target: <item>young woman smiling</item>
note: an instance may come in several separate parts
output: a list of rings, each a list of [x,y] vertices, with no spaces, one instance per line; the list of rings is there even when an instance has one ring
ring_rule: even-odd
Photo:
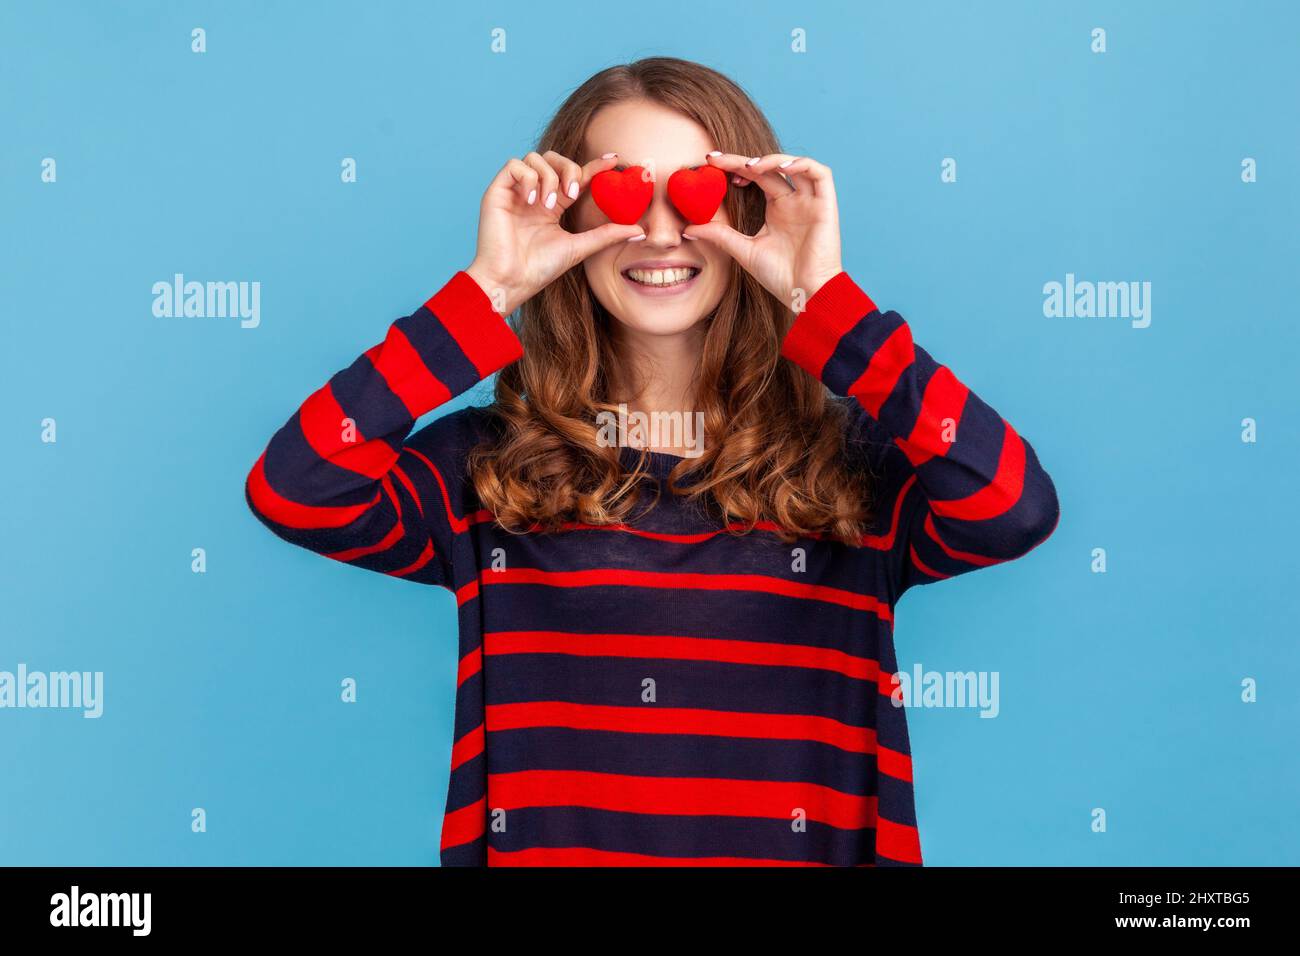
[[[429,300],[308,399],[271,440],[246,481],[248,504],[279,537],[357,567],[452,590],[458,606],[460,653],[452,764],[440,857],[445,865],[921,864],[905,716],[893,702],[893,607],[907,589],[1015,558],[1047,539],[1059,518],[1055,487],[1031,448],[1004,419],[917,345],[901,315],[878,309],[843,269],[832,171],[812,158],[782,154],[763,114],[734,82],[698,64],[658,57],[599,72],[568,97],[532,152],[503,166],[482,198],[476,256]],[[676,446],[613,448],[597,440],[596,417],[621,405],[643,412],[703,412],[703,454],[687,459]],[[600,172],[638,164],[654,170],[653,196],[637,224],[610,223],[587,188]],[[731,185],[711,222],[690,225],[665,192],[671,172],[706,165],[725,171]],[[498,370],[495,403],[446,415],[412,434],[417,419]]]

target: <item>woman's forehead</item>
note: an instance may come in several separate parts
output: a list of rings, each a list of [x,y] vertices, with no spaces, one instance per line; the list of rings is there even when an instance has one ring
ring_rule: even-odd
[[[714,146],[706,130],[692,119],[663,105],[644,100],[635,100],[612,104],[598,111],[589,124],[583,141],[587,154],[581,161],[589,161],[609,152],[617,152],[621,163],[628,165],[653,166],[657,173],[702,164],[705,156]]]

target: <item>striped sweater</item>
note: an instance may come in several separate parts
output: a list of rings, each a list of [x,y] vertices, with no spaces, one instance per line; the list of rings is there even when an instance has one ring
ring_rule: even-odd
[[[454,592],[458,610],[459,660],[450,779],[441,839],[443,865],[920,865],[906,712],[894,704],[893,607],[908,589],[1021,556],[1051,535],[1059,516],[1055,488],[1030,445],[1004,420],[918,345],[901,315],[881,311],[843,271],[814,294],[785,337],[782,354],[822,380],[852,411],[848,448],[873,475],[875,522],[857,548],[823,537],[784,544],[769,524],[745,534],[729,533],[680,496],[666,494],[634,524],[519,535],[500,530],[477,502],[465,466],[467,452],[487,433],[490,417],[480,408],[451,413],[412,433],[417,419],[522,355],[519,340],[473,279],[460,271],[416,312],[391,324],[385,338],[312,394],[273,437],[246,479],[245,498],[256,516],[280,538],[342,562]],[[679,458],[650,452],[652,480],[663,481]],[[640,453],[623,449],[630,466]]]

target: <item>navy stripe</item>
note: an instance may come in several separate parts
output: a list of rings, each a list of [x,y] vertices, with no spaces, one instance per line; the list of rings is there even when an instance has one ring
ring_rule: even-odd
[[[493,772],[504,773],[534,769],[601,772],[638,776],[748,779],[817,784],[862,797],[876,795],[875,754],[851,753],[828,745],[803,741],[763,740],[692,735],[629,734],[614,732],[598,732],[549,727],[492,731]]]
[[[850,388],[865,371],[871,357],[888,338],[904,323],[896,312],[883,313],[875,312],[864,317],[842,336],[823,370],[822,379],[836,395],[848,395]]]
[[[375,486],[372,479],[322,458],[307,441],[301,426],[300,413],[295,413],[294,418],[271,439],[265,456],[264,473],[273,490],[283,497],[299,504],[317,506],[344,507],[363,504],[374,499]]]
[[[874,729],[876,684],[825,670],[658,658],[592,657],[551,653],[516,653],[490,656],[493,680],[487,685],[487,705],[556,700],[582,705],[642,708],[646,710],[683,708],[746,714],[785,714],[828,718],[854,728]],[[653,680],[656,700],[645,704],[641,699],[645,681]]]
[[[734,857],[822,863],[851,867],[874,853],[874,829],[844,830],[810,820],[802,833],[789,820],[720,816],[671,816],[620,812],[578,807],[517,808],[507,813],[505,831],[493,834],[493,849],[507,851],[541,847],[567,848],[576,846],[610,852],[636,853],[662,857]]]
[[[409,411],[399,397],[393,393],[386,381],[375,369],[368,357],[363,355],[350,366],[336,374],[330,381],[331,391],[344,414],[356,422],[358,431],[364,439],[389,438],[392,446],[396,448],[410,431],[412,424]]]
[[[565,588],[516,584],[498,585],[484,584],[483,625],[486,631],[567,630],[580,626],[592,633],[651,632],[668,635],[700,636],[766,642],[792,642],[814,647],[835,648],[860,657],[875,658],[877,646],[877,617],[872,613],[825,602],[747,591],[716,591],[606,586]]]
[[[466,391],[480,380],[478,371],[443,325],[434,318],[429,310],[423,308],[414,314],[396,322],[397,327],[401,330],[427,367],[437,371],[437,376],[454,396]]]

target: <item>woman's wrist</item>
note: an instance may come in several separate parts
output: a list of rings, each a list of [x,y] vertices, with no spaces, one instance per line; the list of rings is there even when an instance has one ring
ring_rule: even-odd
[[[494,309],[502,315],[510,315],[523,301],[518,297],[517,292],[499,277],[483,267],[476,259],[464,270],[479,286],[491,302]]]
[[[796,280],[795,287],[803,291],[805,302],[810,299],[832,279],[845,270],[837,263],[832,265],[822,267],[815,271],[805,275]]]

